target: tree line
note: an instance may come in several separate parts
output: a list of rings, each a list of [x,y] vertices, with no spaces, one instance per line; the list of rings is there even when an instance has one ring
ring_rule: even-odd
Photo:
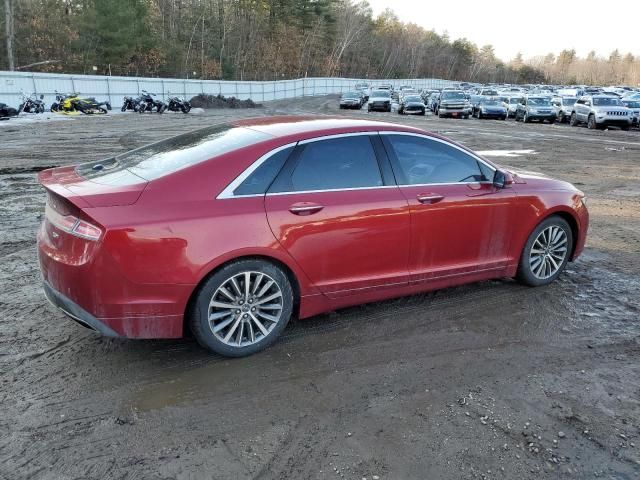
[[[265,80],[320,76],[338,76],[358,78],[438,78],[477,82],[538,83],[638,84],[640,80],[640,59],[614,52],[606,59],[593,54],[579,59],[571,49],[558,54],[524,60],[520,54],[508,63],[497,58],[491,45],[479,46],[465,39],[453,39],[410,23],[404,23],[389,9],[375,18],[367,1],[341,0],[4,0],[0,26],[5,48],[0,49],[0,68],[68,73],[239,80]]]

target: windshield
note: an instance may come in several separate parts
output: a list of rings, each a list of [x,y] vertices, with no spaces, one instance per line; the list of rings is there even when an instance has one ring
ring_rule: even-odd
[[[444,92],[441,94],[441,98],[444,99],[449,100],[451,99],[458,100],[456,99],[463,100],[465,99],[465,94],[462,92]]]
[[[238,149],[272,138],[270,135],[246,128],[237,127],[227,124],[222,124],[203,128],[198,130],[177,136],[121,154],[106,160],[81,164],[76,169],[78,174],[89,179],[94,179],[115,174],[126,170],[146,180],[152,180]]]
[[[563,105],[568,106],[574,105],[577,100],[577,98],[575,97],[563,97],[562,100]]]
[[[549,98],[537,97],[531,97],[527,100],[529,105],[538,106],[550,106],[550,102]]]
[[[493,96],[498,95],[498,92],[495,90],[483,90],[481,93],[481,95],[488,96]]]
[[[510,98],[509,101],[510,104],[517,104],[521,102],[521,98],[513,97],[514,98]]]
[[[390,95],[388,91],[386,90],[376,90],[372,92],[371,96],[374,97],[383,97],[388,98]]]
[[[624,104],[626,106],[629,108],[640,108],[640,101],[625,101]]]
[[[347,92],[343,94],[343,98],[355,99],[359,99],[360,98],[360,94],[356,92]]]
[[[413,95],[411,95],[405,97],[405,102],[420,102],[421,104],[422,100],[421,97]]]
[[[608,97],[604,97],[600,98],[594,97],[593,100],[593,105],[596,106],[621,106],[621,102],[618,98]]]

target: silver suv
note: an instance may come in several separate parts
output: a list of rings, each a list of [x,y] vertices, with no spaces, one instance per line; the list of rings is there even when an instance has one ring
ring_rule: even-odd
[[[601,94],[589,95],[580,97],[573,106],[570,121],[571,126],[576,126],[582,123],[586,123],[588,128],[593,129],[600,128],[604,128],[608,126],[617,126],[624,130],[629,130],[633,119],[633,114],[631,110],[623,105],[619,98],[613,95]]]

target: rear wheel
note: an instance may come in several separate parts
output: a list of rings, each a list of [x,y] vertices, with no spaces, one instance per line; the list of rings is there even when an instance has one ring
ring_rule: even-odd
[[[202,346],[222,355],[233,357],[241,357],[255,353],[271,345],[285,328],[291,316],[293,308],[293,291],[287,275],[279,268],[271,263],[260,260],[247,259],[230,263],[211,276],[199,290],[190,317],[190,324],[193,334]]]
[[[557,278],[564,269],[568,261],[573,243],[572,231],[568,223],[563,219],[557,216],[552,216],[539,224],[529,236],[522,253],[517,274],[518,280],[527,285],[534,286],[540,286],[548,284]]]

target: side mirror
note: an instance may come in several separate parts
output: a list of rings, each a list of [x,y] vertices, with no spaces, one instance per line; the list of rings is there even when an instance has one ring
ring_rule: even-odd
[[[513,178],[511,174],[505,171],[501,170],[496,170],[493,180],[493,185],[498,188],[507,188],[513,184]]]

